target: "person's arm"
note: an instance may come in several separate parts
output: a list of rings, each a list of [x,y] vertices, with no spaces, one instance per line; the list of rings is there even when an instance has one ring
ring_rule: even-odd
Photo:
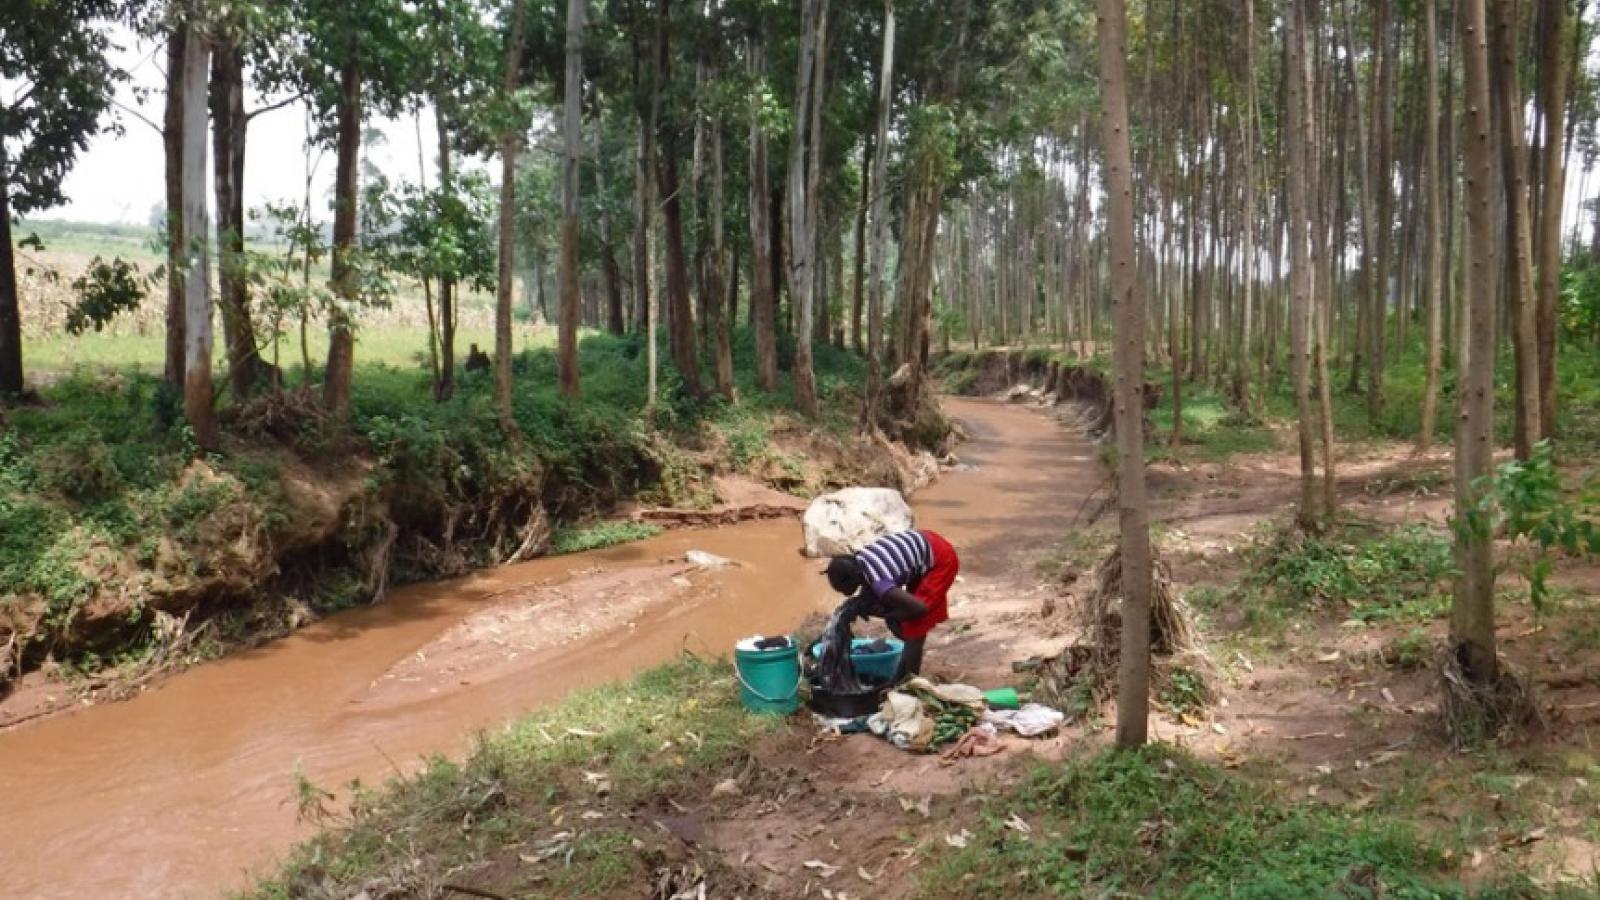
[[[889,621],[906,621],[922,617],[928,613],[928,607],[920,600],[901,587],[895,587],[886,591],[878,597],[874,613]]]

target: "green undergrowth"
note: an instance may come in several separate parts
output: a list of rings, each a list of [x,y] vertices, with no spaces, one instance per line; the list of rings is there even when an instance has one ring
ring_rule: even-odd
[[[1155,744],[1136,752],[1108,751],[1058,766],[1038,765],[1021,782],[987,803],[964,849],[939,846],[920,881],[921,895],[932,898],[987,896],[1258,898],[1312,897],[1349,898],[1384,896],[1396,898],[1519,897],[1547,893],[1518,876],[1473,890],[1459,886],[1449,860],[1461,858],[1459,848],[1440,846],[1400,821],[1374,812],[1350,813],[1318,803],[1292,803],[1272,786],[1207,766],[1179,750]],[[1015,827],[1015,816],[1028,826],[1027,834]]]
[[[425,887],[452,881],[507,896],[576,897],[649,883],[650,858],[661,837],[632,817],[634,809],[664,807],[670,798],[705,792],[712,780],[740,772],[750,761],[754,741],[786,726],[783,719],[748,715],[738,704],[738,686],[727,663],[687,657],[616,685],[574,693],[555,706],[483,736],[465,762],[430,758],[419,772],[375,788],[353,785],[347,811],[330,810],[332,792],[317,786],[300,788],[301,809],[320,819],[326,830],[296,849],[284,865],[241,896],[255,899],[354,895],[363,889],[389,896],[422,895]],[[489,884],[472,872],[489,862]]]
[[[1307,613],[1333,615],[1359,623],[1420,622],[1441,616],[1448,608],[1448,586],[1455,569],[1448,534],[1419,524],[1393,528],[1350,522],[1322,535],[1307,535],[1288,523],[1267,528],[1252,538],[1244,553],[1250,569],[1237,583],[1224,587],[1201,587],[1187,592],[1189,601],[1212,619],[1228,612],[1240,616],[1245,627],[1259,634],[1277,631],[1291,623],[1304,620]]]
[[[1266,452],[1276,449],[1277,443],[1271,430],[1264,421],[1234,409],[1228,403],[1223,393],[1212,387],[1188,383],[1183,386],[1182,408],[1182,444],[1176,456],[1193,455],[1203,460],[1222,462],[1235,455]],[[1173,401],[1169,369],[1149,373],[1146,379],[1161,387],[1160,401],[1148,414],[1156,439],[1145,443],[1147,458],[1153,459],[1175,455],[1168,442],[1173,428]]]

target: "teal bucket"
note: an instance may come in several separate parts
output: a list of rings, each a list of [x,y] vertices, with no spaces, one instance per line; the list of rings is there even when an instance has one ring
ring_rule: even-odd
[[[797,647],[791,638],[789,646],[764,650],[735,648],[735,671],[741,686],[741,703],[749,712],[773,715],[788,715],[798,708],[799,700],[800,668]]]
[[[886,651],[863,653],[855,649],[875,641],[870,638],[855,637],[852,642],[851,662],[854,669],[858,674],[883,683],[893,682],[897,676],[904,645],[902,641],[895,639],[886,639],[891,648]],[[820,642],[812,645],[811,652],[812,658],[819,659],[822,651]]]

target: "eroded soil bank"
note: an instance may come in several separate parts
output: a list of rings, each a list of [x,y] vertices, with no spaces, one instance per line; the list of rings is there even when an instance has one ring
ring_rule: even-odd
[[[242,884],[310,829],[296,822],[296,777],[324,786],[377,782],[431,753],[460,754],[474,733],[581,687],[625,676],[683,651],[721,655],[738,635],[787,629],[833,602],[813,563],[798,556],[799,528],[794,520],[773,520],[667,534],[623,547],[514,565],[457,580],[402,588],[381,605],[335,616],[274,643],[190,670],[125,703],[100,706],[0,734],[0,795],[8,799],[0,824],[0,863],[14,897],[203,896]],[[922,525],[943,531],[960,546],[968,579],[1004,577],[1056,537],[1099,477],[1089,449],[1038,415],[979,401],[954,401],[950,407],[973,435],[962,456],[966,464],[915,498]],[[689,549],[703,549],[738,562],[734,567],[701,571],[680,561]],[[998,670],[1025,648],[997,646],[961,657],[992,659]],[[959,626],[948,631],[940,646],[970,640]],[[957,596],[956,616],[972,616]]]

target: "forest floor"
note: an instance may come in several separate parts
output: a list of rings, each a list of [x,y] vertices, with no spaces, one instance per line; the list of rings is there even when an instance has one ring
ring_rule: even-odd
[[[1220,695],[1211,705],[1174,691],[1158,696],[1150,733],[1163,746],[1135,756],[1106,753],[1114,706],[1093,707],[1048,739],[1007,738],[999,756],[953,761],[905,754],[874,738],[821,733],[805,718],[777,723],[740,714],[726,667],[690,660],[624,685],[574,697],[489,738],[464,766],[436,766],[357,805],[257,891],[261,896],[448,896],[451,884],[503,896],[863,896],[1096,895],[1373,896],[1384,887],[1406,896],[1587,896],[1596,886],[1600,765],[1589,736],[1600,715],[1600,632],[1592,625],[1600,568],[1562,564],[1556,601],[1538,617],[1511,585],[1500,618],[1505,655],[1539,682],[1549,727],[1455,751],[1440,724],[1432,652],[1445,627],[1440,526],[1449,506],[1446,454],[1415,457],[1400,444],[1370,441],[1341,446],[1341,496],[1350,526],[1320,542],[1285,537],[1298,486],[1295,457],[1274,448],[1209,462],[1157,461],[1151,482],[1159,550],[1199,623]],[[1093,446],[1056,421],[1062,412],[979,400],[949,403],[970,432],[957,472],[917,497],[920,522],[951,536],[963,554],[964,574],[952,596],[952,621],[930,641],[927,670],[937,679],[1029,688],[1011,664],[1059,652],[1082,637],[1073,612],[1114,532],[1087,515],[1104,480]]]

